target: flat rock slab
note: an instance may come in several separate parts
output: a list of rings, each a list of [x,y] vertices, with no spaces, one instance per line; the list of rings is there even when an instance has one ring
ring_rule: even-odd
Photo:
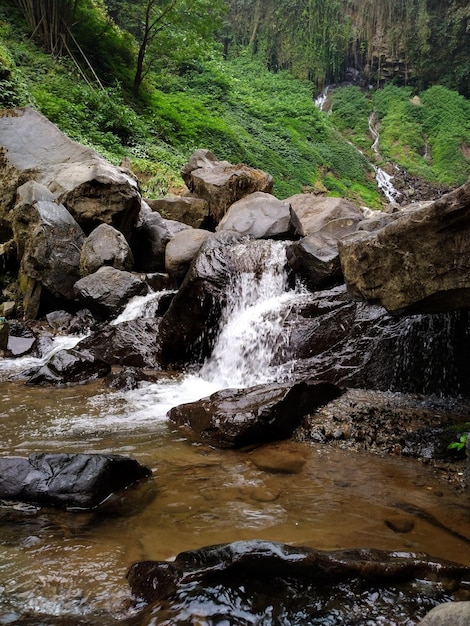
[[[124,489],[139,480],[151,476],[151,470],[140,464],[134,459],[118,455],[50,453],[36,453],[27,457],[0,457],[0,499],[26,502],[40,505],[67,508],[89,509],[95,508],[115,492]]]
[[[292,384],[278,384],[260,385],[246,389],[228,389],[217,392],[206,398],[172,408],[168,413],[169,419],[191,438],[223,448],[240,447],[289,438],[300,422],[304,415],[314,412],[319,407],[340,396],[342,392],[340,388],[333,384],[322,382],[309,381]]]

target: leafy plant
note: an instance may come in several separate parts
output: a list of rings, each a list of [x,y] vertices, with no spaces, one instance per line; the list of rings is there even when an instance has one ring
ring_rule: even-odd
[[[452,450],[462,451],[465,448],[469,433],[462,433],[459,438],[458,441],[454,441],[450,443],[447,447],[447,449]]]

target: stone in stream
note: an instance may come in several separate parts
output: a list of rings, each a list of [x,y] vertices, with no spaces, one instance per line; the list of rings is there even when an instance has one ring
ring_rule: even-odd
[[[425,616],[423,620],[419,622],[418,626],[468,626],[470,623],[470,601],[460,601],[458,602],[447,602],[439,605],[434,608]]]
[[[450,581],[455,593],[470,580],[470,568],[459,564],[433,559],[422,554],[389,552],[371,549],[356,549],[327,552],[307,547],[296,547],[274,542],[253,540],[210,546],[181,553],[172,562],[144,561],[133,564],[127,575],[134,596],[150,604],[132,623],[141,626],[160,624],[185,625],[187,616],[204,613],[204,623],[236,623],[244,624],[267,623],[278,626],[285,624],[348,624],[357,623],[386,624],[404,623],[408,619],[418,619],[437,604],[453,598],[452,593],[443,591],[446,581]]]
[[[140,464],[134,459],[118,455],[91,454],[41,453],[34,453],[27,458],[21,457],[0,457],[0,499],[26,502],[40,505],[84,509],[95,508],[115,492],[123,489],[138,481],[151,475],[151,470]]]
[[[290,437],[305,415],[313,412],[319,407],[340,396],[343,390],[333,384],[314,381],[306,381],[293,384],[274,384],[260,385],[246,389],[224,389],[198,401],[177,406],[171,409],[167,415],[186,435],[192,439],[224,448],[248,446]]]
[[[111,367],[108,363],[103,360],[96,358],[90,353],[83,350],[71,349],[67,350],[63,349],[53,354],[47,362],[36,370],[28,373],[27,383],[39,385],[54,385],[77,384],[88,382],[101,378],[109,374]]]

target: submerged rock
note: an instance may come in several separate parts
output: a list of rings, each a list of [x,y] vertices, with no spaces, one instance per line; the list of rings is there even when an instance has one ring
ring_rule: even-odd
[[[228,389],[220,391],[198,401],[173,407],[167,414],[170,420],[191,438],[220,447],[241,447],[290,437],[299,424],[303,416],[314,411],[320,406],[339,396],[342,392],[337,386],[328,383],[310,381],[294,384],[276,384],[262,385],[242,390]]]
[[[21,457],[0,457],[0,499],[13,500],[48,506],[85,509],[94,508],[100,504],[113,493],[151,475],[151,471],[138,463],[135,459],[118,455],[91,454],[41,453],[34,453],[27,458]]]
[[[363,549],[327,552],[305,547],[297,547],[266,541],[240,541],[180,553],[173,562],[143,561],[133,565],[127,575],[133,595],[151,604],[134,622],[142,626],[170,624],[180,626],[187,624],[187,616],[204,614],[205,623],[269,624],[273,626],[316,624],[344,624],[363,623],[366,615],[368,624],[396,624],[418,619],[438,603],[452,599],[452,593],[443,591],[443,583],[450,580],[454,590],[470,579],[470,568],[454,563],[431,559],[425,555],[402,552],[398,553]]]

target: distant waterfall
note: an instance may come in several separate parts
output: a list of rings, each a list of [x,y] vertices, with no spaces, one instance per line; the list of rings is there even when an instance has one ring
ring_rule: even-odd
[[[393,177],[380,168],[372,164],[375,172],[375,177],[379,188],[391,204],[396,203],[401,194],[394,186],[392,182]],[[377,127],[377,122],[375,112],[374,110],[369,116],[368,122],[369,130],[373,140],[372,149],[378,158],[381,158],[380,153],[378,148],[380,136]]]

